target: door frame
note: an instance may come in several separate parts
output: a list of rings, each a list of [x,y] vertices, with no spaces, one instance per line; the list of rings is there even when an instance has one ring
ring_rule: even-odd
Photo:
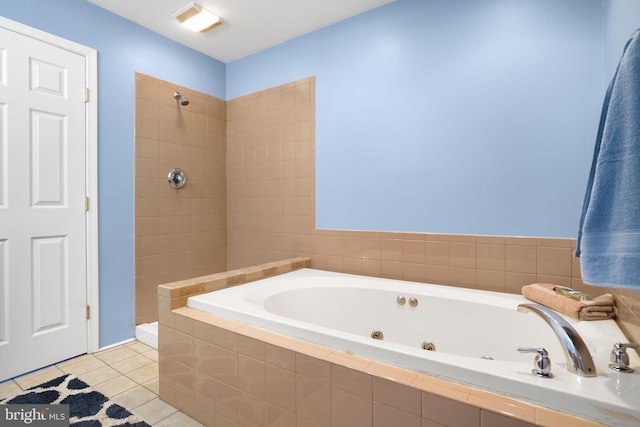
[[[86,233],[86,252],[87,266],[86,289],[87,303],[90,307],[90,317],[87,321],[87,349],[89,353],[98,351],[100,347],[99,340],[99,271],[98,218],[98,88],[97,79],[98,75],[97,56],[97,50],[88,47],[0,16],[0,27],[49,44],[79,55],[85,57],[85,69],[86,87],[88,91],[88,100],[85,104],[86,125],[85,130],[85,181],[86,195],[89,199],[89,209],[86,213],[85,221]]]

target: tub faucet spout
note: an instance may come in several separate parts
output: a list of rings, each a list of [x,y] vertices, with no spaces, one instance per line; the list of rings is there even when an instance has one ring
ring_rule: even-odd
[[[518,305],[518,312],[526,312],[530,311],[540,316],[552,329],[559,340],[564,353],[568,371],[579,376],[588,377],[593,377],[597,376],[596,370],[593,360],[585,343],[576,330],[562,317],[552,310],[538,304],[532,304],[528,303]]]

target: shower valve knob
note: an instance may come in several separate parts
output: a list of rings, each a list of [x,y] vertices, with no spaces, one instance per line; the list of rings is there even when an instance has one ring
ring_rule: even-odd
[[[178,168],[174,168],[168,173],[167,178],[170,186],[175,189],[179,189],[183,188],[186,184],[187,180],[187,175],[182,169]]]
[[[554,376],[551,372],[551,362],[546,349],[545,348],[525,347],[518,347],[517,351],[521,353],[537,353],[534,360],[534,369],[531,370],[532,374],[544,378],[551,378]]]

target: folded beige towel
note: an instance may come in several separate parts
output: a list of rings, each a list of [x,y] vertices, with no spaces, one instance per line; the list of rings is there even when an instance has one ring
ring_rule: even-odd
[[[615,318],[615,301],[612,294],[603,294],[591,300],[585,301],[578,301],[557,293],[553,289],[557,285],[541,283],[534,284],[523,286],[522,293],[526,298],[541,304],[579,320],[603,320]]]

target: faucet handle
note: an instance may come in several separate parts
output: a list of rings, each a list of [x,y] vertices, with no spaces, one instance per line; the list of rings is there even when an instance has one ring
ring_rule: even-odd
[[[620,372],[630,373],[634,370],[628,367],[629,363],[629,357],[626,351],[627,348],[638,349],[640,346],[634,343],[624,343],[616,342],[613,347],[610,357],[611,364],[608,365],[610,369]]]
[[[518,347],[517,351],[521,353],[537,353],[534,360],[534,369],[531,370],[532,374],[544,378],[551,378],[554,376],[551,372],[551,362],[546,349],[545,348],[527,347]]]

